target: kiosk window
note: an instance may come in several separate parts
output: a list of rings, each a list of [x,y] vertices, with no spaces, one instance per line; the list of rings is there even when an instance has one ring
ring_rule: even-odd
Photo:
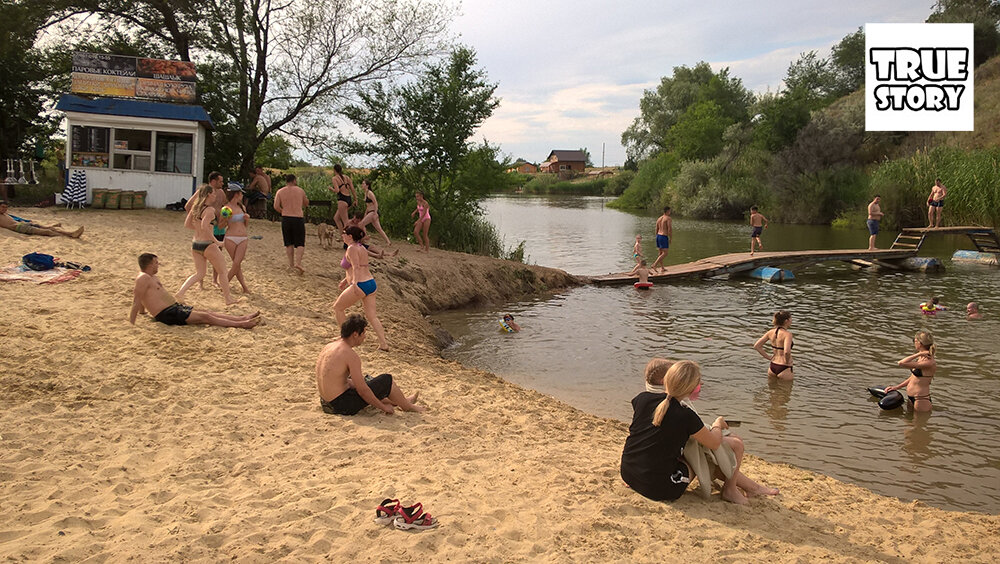
[[[116,128],[114,134],[115,142],[114,147],[116,151],[121,150],[151,152],[151,131],[145,130],[123,129]]]
[[[109,153],[109,128],[82,126],[73,126],[72,130],[71,147],[71,151],[75,153]]]
[[[179,173],[190,174],[192,169],[192,135],[158,133],[156,137],[156,147],[155,170],[159,172]]]

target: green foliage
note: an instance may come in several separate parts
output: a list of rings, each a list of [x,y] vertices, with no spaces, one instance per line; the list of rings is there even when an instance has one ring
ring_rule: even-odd
[[[490,116],[500,102],[493,95],[497,85],[488,81],[485,71],[476,68],[476,53],[467,47],[458,47],[443,61],[427,65],[418,80],[391,89],[380,85],[360,94],[360,103],[346,108],[344,113],[367,138],[341,140],[347,154],[376,156],[384,163],[383,170],[407,199],[416,191],[423,192],[432,209],[433,222],[430,235],[438,245],[454,250],[476,252],[499,256],[503,251],[500,241],[485,241],[497,233],[483,227],[479,202],[487,193],[508,189],[513,178],[505,172],[509,165],[500,155],[498,148],[487,143],[475,144],[469,142],[479,125]],[[401,229],[395,219],[390,219],[391,229]]]
[[[668,148],[684,160],[704,159],[712,157],[719,153],[723,146],[723,133],[732,122],[731,118],[723,114],[721,106],[712,101],[700,101],[688,107],[676,124],[670,129],[667,139]]]
[[[935,10],[927,19],[927,23],[973,23],[973,39],[974,65],[978,66],[997,54],[1000,50],[1000,3],[995,0],[938,0],[935,6]]]
[[[636,172],[629,170],[621,170],[609,178],[604,190],[604,195],[609,196],[621,196],[634,179],[636,175]]]
[[[635,177],[619,198],[610,203],[608,206],[619,209],[646,210],[656,208],[658,203],[663,203],[660,196],[662,191],[680,170],[681,162],[680,158],[674,153],[662,153],[642,163]],[[669,205],[668,201],[663,205]]]
[[[820,58],[815,51],[801,54],[799,59],[790,65],[784,80],[788,92],[793,92],[812,103],[812,109],[824,106],[833,100],[852,91],[845,88],[837,72],[831,63],[830,59]]]
[[[935,178],[941,178],[948,190],[944,215],[949,224],[981,224],[995,227],[1000,225],[1000,165],[1000,148],[965,150],[946,147],[938,147],[926,152],[920,152],[910,157],[883,162],[872,174],[870,193],[882,195],[882,206],[887,227],[894,228],[926,225],[927,211],[926,200]]]
[[[645,91],[640,101],[640,114],[622,135],[622,144],[626,147],[628,157],[637,161],[668,149],[669,131],[682,118],[688,108],[700,102],[714,102],[718,107],[720,113],[732,122],[743,121],[747,118],[747,111],[752,101],[752,95],[743,85],[740,79],[730,77],[727,68],[716,74],[706,62],[701,62],[691,68],[685,66],[675,67],[672,77],[663,77],[657,89]]]
[[[742,219],[750,206],[757,205],[766,211],[770,206],[766,187],[762,180],[767,163],[758,150],[746,149],[735,154],[721,154],[712,160],[688,161],[683,163],[679,172],[668,190],[661,196],[660,204],[672,206],[680,216],[709,219]]]
[[[602,178],[586,180],[570,181],[559,180],[556,174],[539,174],[524,186],[524,193],[535,194],[566,194],[589,195],[603,195],[609,180]]]
[[[794,140],[800,129],[808,123],[810,116],[810,108],[812,104],[800,91],[786,92],[782,95],[765,95],[758,102],[756,106],[757,114],[754,132],[756,146],[775,152],[791,144]]]
[[[285,170],[295,166],[300,166],[304,164],[301,160],[295,158],[293,154],[293,145],[285,138],[277,134],[273,134],[264,139],[258,147],[254,159],[256,164],[266,168],[272,168]]]
[[[863,27],[859,27],[857,31],[844,37],[839,43],[832,48],[830,63],[836,74],[842,90],[845,94],[859,90],[864,86],[865,76],[865,35]]]

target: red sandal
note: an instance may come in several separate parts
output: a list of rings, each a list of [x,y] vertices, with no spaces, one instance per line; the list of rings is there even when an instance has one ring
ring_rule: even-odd
[[[374,519],[375,523],[382,525],[388,525],[393,523],[396,518],[400,513],[401,507],[399,500],[386,498],[376,509],[376,515]]]
[[[439,525],[439,521],[431,516],[429,513],[424,513],[421,502],[409,507],[399,507],[398,514],[394,520],[394,524],[397,529],[407,530],[409,529],[424,530],[434,528]]]

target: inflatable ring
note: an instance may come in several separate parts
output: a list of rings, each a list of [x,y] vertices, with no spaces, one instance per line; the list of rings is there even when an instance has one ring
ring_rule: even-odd
[[[885,394],[883,398],[879,400],[878,404],[881,409],[886,410],[891,410],[899,408],[904,404],[904,399],[902,394],[897,390]]]
[[[640,282],[636,282],[635,284],[634,282],[634,287],[639,290],[648,290],[653,286],[653,282],[646,282],[644,283]]]

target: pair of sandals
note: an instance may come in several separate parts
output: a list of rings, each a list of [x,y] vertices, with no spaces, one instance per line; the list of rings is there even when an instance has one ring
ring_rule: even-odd
[[[377,524],[384,525],[393,524],[397,529],[406,530],[425,530],[434,528],[439,525],[439,521],[424,511],[421,502],[411,506],[405,507],[400,504],[399,500],[386,498],[376,509],[376,515],[374,520]]]

